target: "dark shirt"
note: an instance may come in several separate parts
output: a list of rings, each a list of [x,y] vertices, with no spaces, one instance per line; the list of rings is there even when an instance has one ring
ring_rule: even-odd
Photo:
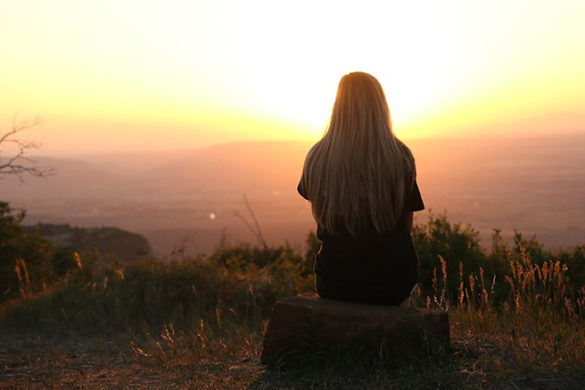
[[[319,295],[325,298],[390,305],[398,305],[408,297],[417,280],[418,274],[418,258],[410,234],[406,219],[407,213],[425,209],[416,180],[405,202],[401,218],[393,231],[378,233],[372,226],[355,236],[349,234],[335,235],[327,231],[321,226],[317,225],[317,236],[323,243],[315,261],[316,285]],[[309,200],[300,183],[297,190],[305,199]]]

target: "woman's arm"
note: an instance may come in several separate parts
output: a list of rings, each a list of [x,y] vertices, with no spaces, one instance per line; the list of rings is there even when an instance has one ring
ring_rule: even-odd
[[[412,230],[413,224],[413,213],[412,211],[409,211],[405,212],[405,224],[407,228],[408,233],[409,232]]]

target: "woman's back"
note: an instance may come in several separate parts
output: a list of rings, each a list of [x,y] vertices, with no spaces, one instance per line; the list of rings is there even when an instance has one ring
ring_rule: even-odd
[[[300,194],[311,202],[313,213],[317,222],[317,236],[323,242],[315,263],[318,292],[322,297],[383,304],[398,304],[407,298],[416,281],[418,260],[410,236],[412,212],[425,208],[416,181],[414,161],[409,149],[393,135],[389,111],[382,88],[373,76],[359,72],[346,75],[341,79],[328,130],[324,137],[309,151],[298,188]]]

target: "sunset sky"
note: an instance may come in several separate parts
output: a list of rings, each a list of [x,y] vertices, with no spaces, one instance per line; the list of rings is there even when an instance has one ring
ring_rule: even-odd
[[[323,132],[341,75],[360,69],[374,74],[385,88],[398,135],[404,138],[427,137],[514,135],[585,132],[585,1],[350,1],[144,1],[19,0],[2,2],[0,9],[0,132],[8,129],[15,114],[19,119],[41,114],[46,124],[26,135],[43,143],[43,153],[66,154],[113,151],[194,148],[234,140],[315,139]]]

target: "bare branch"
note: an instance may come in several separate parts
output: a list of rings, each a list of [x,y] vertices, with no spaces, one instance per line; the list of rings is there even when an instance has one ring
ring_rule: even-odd
[[[25,174],[37,177],[46,177],[54,174],[54,169],[50,167],[43,167],[36,165],[37,161],[29,156],[30,151],[41,148],[38,143],[23,140],[15,137],[16,135],[27,129],[37,126],[43,123],[42,119],[38,117],[18,121],[16,114],[12,121],[12,128],[4,134],[0,133],[0,179],[9,175],[15,175],[23,183]],[[4,152],[3,147],[11,145],[6,153]]]
[[[258,241],[258,236],[256,231],[248,221],[236,210],[234,210],[234,215],[242,220],[246,226],[252,233],[256,238]]]
[[[263,246],[266,250],[267,249],[267,245],[265,241],[259,224],[251,207],[247,197],[244,193],[243,197],[248,210],[251,215],[256,227],[257,231],[257,235],[260,242]]]
[[[248,228],[254,235],[259,245],[265,249],[269,248],[268,247],[262,233],[261,229],[253,211],[249,203],[246,195],[243,195],[244,200],[248,210],[253,220],[255,227],[254,227],[236,210],[234,210],[234,215],[242,220]]]

